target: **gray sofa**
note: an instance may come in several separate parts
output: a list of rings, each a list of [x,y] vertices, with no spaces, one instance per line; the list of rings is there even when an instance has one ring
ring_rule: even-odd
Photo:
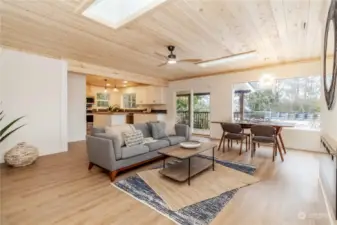
[[[119,139],[115,136],[106,134],[104,128],[93,128],[91,134],[87,136],[86,140],[87,144],[87,151],[89,162],[89,170],[95,165],[100,167],[109,171],[111,181],[114,180],[118,172],[125,170],[156,159],[162,156],[156,152],[160,149],[179,144],[181,142],[190,139],[190,131],[188,125],[176,124],[175,129],[176,135],[162,138],[155,142],[128,147],[124,146],[120,147]],[[134,124],[135,130],[141,130],[144,137],[152,137],[150,127],[146,122],[141,124]]]

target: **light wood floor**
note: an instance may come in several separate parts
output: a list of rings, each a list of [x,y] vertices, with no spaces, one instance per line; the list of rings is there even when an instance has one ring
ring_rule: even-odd
[[[86,224],[90,225],[107,224],[129,225],[138,224],[144,225],[157,224],[165,225],[174,223],[165,217],[125,194],[113,188],[110,184],[108,176],[99,169],[94,167],[91,172],[87,171],[87,160],[84,142],[71,144],[68,152],[42,157],[35,164],[25,168],[14,169],[1,166],[1,221],[3,225],[76,224]],[[278,159],[272,164],[270,148],[259,148],[254,159],[250,159],[249,152],[239,156],[238,150],[234,149],[227,153],[217,152],[217,158],[248,163],[256,165],[258,169],[255,175],[260,178],[261,182],[241,189],[231,202],[221,211],[211,225],[305,225],[329,225],[322,195],[318,183],[318,157],[328,157],[322,154],[309,153],[301,151],[289,151],[283,163]],[[143,170],[154,165],[148,165],[123,174],[116,179],[118,180],[133,174],[137,171]],[[306,219],[298,219],[299,212],[305,213]]]

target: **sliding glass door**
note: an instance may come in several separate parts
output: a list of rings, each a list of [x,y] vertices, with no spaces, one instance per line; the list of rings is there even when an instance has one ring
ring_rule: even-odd
[[[191,127],[192,133],[196,134],[205,135],[210,135],[210,93],[192,93],[189,91],[183,91],[181,92],[177,92],[176,97],[176,123],[189,125]]]
[[[194,93],[193,96],[193,133],[195,134],[206,135],[210,135],[210,93]]]
[[[191,94],[188,92],[178,92],[176,96],[176,123],[181,124],[191,125],[190,120],[191,122]]]

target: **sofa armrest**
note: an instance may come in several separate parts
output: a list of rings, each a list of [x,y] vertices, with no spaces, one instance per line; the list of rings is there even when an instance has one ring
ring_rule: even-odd
[[[122,156],[121,146],[119,138],[116,136],[105,133],[96,133],[95,135],[91,135],[97,137],[111,140],[112,142],[115,154],[116,160],[120,160]]]
[[[116,160],[115,153],[113,145],[113,141],[109,139],[98,137],[88,135],[86,139],[87,147],[87,151],[88,157],[90,162],[101,167],[110,171],[112,171],[116,170]]]
[[[190,129],[188,125],[182,124],[176,124],[175,127],[176,135],[178,136],[182,136],[186,138],[186,140],[190,140],[190,135],[191,137],[190,130]]]

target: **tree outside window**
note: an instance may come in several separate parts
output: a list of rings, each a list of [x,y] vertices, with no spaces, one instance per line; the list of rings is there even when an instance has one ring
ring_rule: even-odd
[[[258,82],[245,83],[252,88],[252,92],[246,95],[244,105],[245,119],[252,120],[283,121],[295,122],[297,127],[318,129],[320,125],[319,116],[320,118],[320,108],[321,80],[320,76],[312,76],[306,77],[284,79],[276,80],[272,88],[268,89],[263,89]],[[239,109],[238,96],[234,96],[234,118]],[[241,88],[244,85],[239,84]]]

